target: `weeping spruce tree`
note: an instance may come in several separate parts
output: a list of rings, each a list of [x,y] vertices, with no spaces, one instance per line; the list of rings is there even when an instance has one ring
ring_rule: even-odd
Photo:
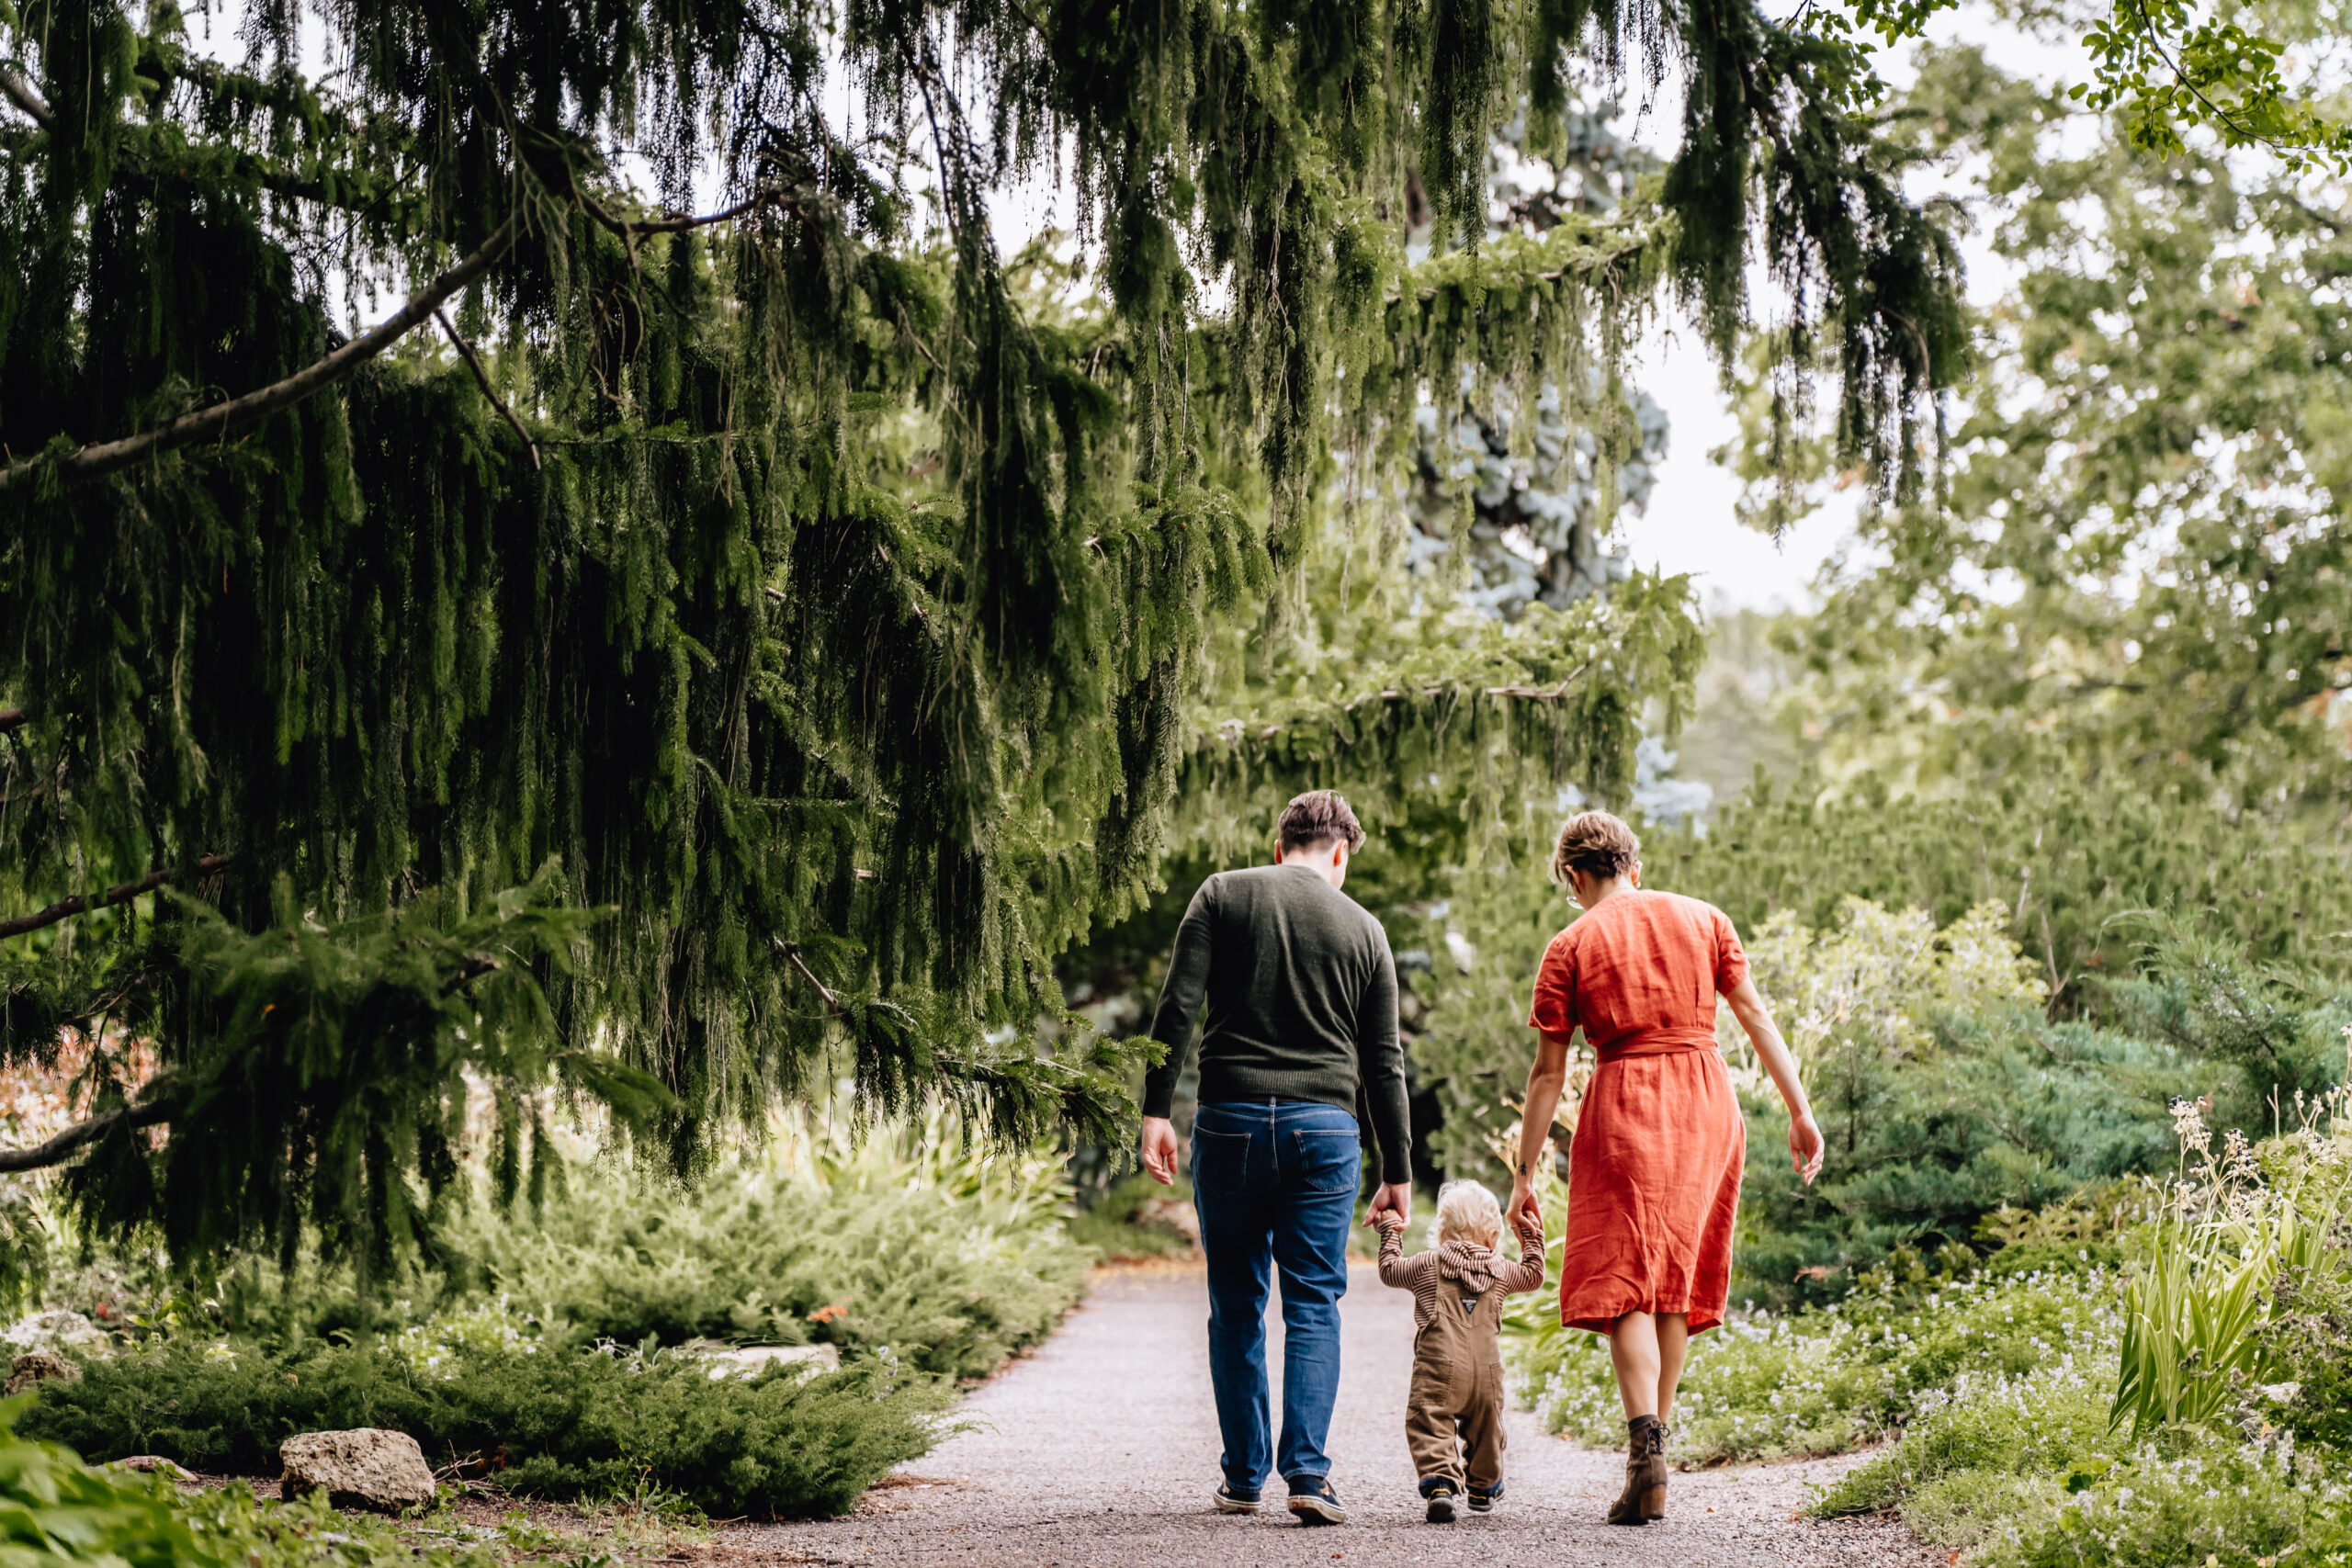
[[[1646,310],[1685,307],[1725,355],[1746,323],[1751,256],[1787,285],[1789,371],[1830,373],[1845,447],[1902,489],[1959,351],[1950,249],[1874,166],[1840,50],[1772,25],[1750,0],[1362,0],[1122,6],[1099,0],[616,0],[601,5],[254,0],[235,67],[198,48],[172,1],[12,0],[0,128],[0,1052],[16,1063],[93,1043],[89,1118],[0,1168],[66,1167],[67,1190],[98,1226],[157,1224],[179,1255],[308,1236],[378,1257],[414,1242],[449,1184],[468,1078],[496,1091],[503,1190],[531,1179],[548,1089],[601,1101],[685,1169],[733,1120],[848,1069],[870,1108],[944,1094],[996,1137],[1117,1133],[1129,1063],[1119,1043],[1058,1032],[1053,954],[1146,892],[1180,793],[1272,785],[1349,750],[1418,761],[1480,742],[1604,791],[1624,778],[1641,693],[1611,648],[1690,643],[1688,595],[1666,591],[1510,648],[1437,643],[1220,722],[1201,664],[1217,637],[1281,648],[1329,498],[1379,493],[1408,454],[1413,404],[1432,386],[1591,388],[1575,414],[1624,450],[1618,348]],[[1578,58],[1685,77],[1683,150],[1642,202],[1483,247],[1483,158],[1494,129],[1525,108],[1535,145],[1555,133]],[[1086,306],[1034,288],[991,240],[990,195],[1036,177],[1073,181],[1100,266]],[[1436,255],[1408,269],[1399,243],[1408,179],[1436,209]],[[357,336],[344,326],[354,288],[403,302]],[[121,1069],[135,1046],[161,1063],[143,1084]]]

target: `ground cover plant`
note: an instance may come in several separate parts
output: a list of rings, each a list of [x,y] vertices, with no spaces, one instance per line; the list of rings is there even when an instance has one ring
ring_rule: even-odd
[[[929,1450],[953,1387],[896,1368],[886,1355],[811,1377],[780,1367],[748,1379],[716,1377],[702,1357],[605,1353],[565,1337],[510,1348],[457,1347],[424,1369],[387,1344],[311,1345],[297,1352],[180,1340],[86,1364],[80,1381],[46,1390],[22,1420],[25,1429],[101,1459],[153,1452],[210,1474],[266,1475],[275,1472],[279,1443],[295,1432],[379,1426],[413,1436],[435,1461],[528,1495],[603,1498],[643,1481],[679,1495],[714,1517],[831,1515],[846,1510],[882,1472]]]
[[[0,1557],[13,1564],[90,1564],[94,1568],[493,1568],[502,1559],[488,1544],[448,1537],[425,1541],[375,1519],[340,1516],[314,1498],[289,1505],[261,1502],[243,1485],[185,1495],[163,1473],[138,1475],[89,1465],[55,1445],[28,1440],[12,1428],[21,1400],[0,1405]]]
[[[1843,1452],[1885,1439],[1948,1400],[1953,1388],[2013,1379],[2082,1378],[2105,1366],[2109,1386],[2120,1330],[2113,1271],[2086,1262],[2081,1269],[1934,1277],[1913,1258],[1917,1279],[1889,1270],[1831,1305],[1788,1314],[1751,1309],[1693,1342],[1675,1423],[1680,1456],[1700,1464]],[[1556,1325],[1539,1305],[1515,1323],[1514,1355],[1529,1397],[1548,1428],[1600,1447],[1622,1443],[1624,1423],[1605,1341]]]
[[[784,1117],[763,1150],[715,1168],[694,1186],[616,1158],[567,1165],[542,1204],[500,1209],[487,1193],[440,1227],[449,1245],[435,1269],[372,1280],[307,1257],[290,1269],[247,1258],[209,1279],[119,1255],[104,1269],[60,1271],[49,1304],[97,1308],[114,1330],[101,1353],[82,1353],[79,1382],[41,1385],[23,1428],[100,1460],[153,1452],[209,1474],[272,1474],[282,1438],[298,1431],[382,1425],[414,1436],[435,1464],[518,1495],[595,1500],[650,1489],[715,1517],[824,1515],[846,1509],[875,1478],[935,1442],[958,1381],[980,1376],[1049,1331],[1080,1293],[1092,1253],[1065,1234],[1068,1190],[1054,1159],[991,1157],[966,1140],[950,1114],[899,1127],[855,1129],[850,1118]],[[715,1377],[711,1352],[730,1344],[799,1346],[815,1342],[840,1359]]]
[[[2176,1105],[2178,1160],[2170,1176],[2087,1191],[2038,1214],[2004,1213],[1984,1228],[1990,1257],[1934,1260],[1900,1249],[1838,1302],[1786,1314],[1751,1310],[1694,1344],[1677,1422],[1679,1452],[1690,1463],[1879,1447],[1815,1501],[1821,1516],[1895,1511],[1927,1540],[2002,1568],[2196,1562],[2252,1568],[2352,1554],[2352,1469],[2344,1398],[2352,1339],[2352,1238],[2340,1222],[2352,1180],[2352,1134],[2342,1089],[2287,1104],[2279,1134],[2259,1142],[2208,1130],[2196,1101]],[[1537,1310],[1514,1317],[1513,1352],[1528,1394],[1551,1427],[1595,1443],[1622,1439],[1623,1424],[1605,1346],[1557,1328]]]

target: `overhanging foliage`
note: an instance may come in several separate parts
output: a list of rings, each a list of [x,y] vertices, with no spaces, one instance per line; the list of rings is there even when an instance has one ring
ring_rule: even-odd
[[[1675,8],[1190,5],[1134,15],[1087,3],[853,4],[831,15],[751,0],[598,8],[418,3],[252,6],[243,68],[193,51],[175,8],[34,0],[14,14],[18,123],[0,138],[0,821],[11,910],[210,864],[194,894],[233,931],[324,930],[364,966],[362,931],[431,895],[452,931],[540,876],[538,903],[611,911],[537,957],[547,1052],[496,1070],[543,1082],[548,1052],[594,1050],[659,1081],[673,1157],[842,1055],[876,1107],[944,1089],[1008,1139],[1067,1120],[1102,1136],[1126,1113],[1122,1054],[1100,1043],[1048,1055],[1033,1025],[1061,1011],[1051,956],[1150,884],[1216,637],[1294,635],[1274,592],[1306,570],[1338,451],[1376,486],[1419,397],[1448,378],[1548,377],[1622,422],[1614,368],[1630,325],[1665,287],[1728,353],[1754,253],[1792,289],[1791,365],[1835,364],[1845,445],[1900,489],[1917,466],[1913,425],[1960,355],[1950,247],[1875,168],[1813,44],[1740,0]],[[1416,169],[1458,239],[1475,238],[1483,147],[1521,96],[1556,118],[1572,49],[1690,73],[1689,145],[1655,199],[1522,244],[1403,268],[1396,210]],[[1483,651],[1438,648],[1367,687],[1415,695],[1318,746],[1511,748],[1539,733],[1536,771],[1608,788],[1625,768],[1641,691],[1629,660],[1497,680]],[[183,1074],[224,1046],[190,965],[212,914],[131,901],[17,938],[11,1016],[153,1034]],[[347,1171],[275,1127],[237,1153],[277,1172],[247,1183],[209,1145],[162,1157],[216,1162],[191,1244],[266,1224],[296,1185],[379,1245],[403,1230],[391,1192],[435,1159],[424,1111],[395,1118],[361,1202]],[[989,197],[1049,167],[1064,150],[1102,260],[1100,304],[1069,306],[990,239]],[[396,323],[440,314],[458,359],[415,333],[344,337],[329,302],[338,276],[410,296]],[[372,1047],[353,1056],[352,1103],[428,1092]],[[321,27],[340,73],[311,79],[295,43]],[[625,148],[652,169],[650,205],[616,173]],[[687,215],[699,171],[725,186],[720,212]],[[166,1213],[112,1183],[108,1220]]]

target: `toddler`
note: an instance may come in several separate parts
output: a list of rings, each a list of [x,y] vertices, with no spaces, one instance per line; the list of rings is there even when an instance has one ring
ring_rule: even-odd
[[[1440,1190],[1434,1247],[1408,1259],[1401,1255],[1402,1219],[1384,1213],[1379,1267],[1383,1283],[1414,1292],[1417,1330],[1406,1433],[1430,1523],[1451,1523],[1464,1490],[1466,1450],[1466,1503],[1472,1512],[1487,1513],[1502,1495],[1505,1393],[1498,1342],[1500,1312],[1507,1294],[1538,1288],[1545,1279],[1544,1245],[1539,1221],[1523,1221],[1521,1257],[1513,1263],[1496,1256],[1504,1227],[1494,1194],[1478,1183],[1454,1180]]]

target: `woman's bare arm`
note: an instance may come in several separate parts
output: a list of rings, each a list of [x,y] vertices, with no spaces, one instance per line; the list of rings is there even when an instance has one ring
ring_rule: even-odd
[[[1725,998],[1788,1108],[1791,1118],[1790,1146],[1795,1168],[1808,1185],[1821,1169],[1825,1147],[1823,1136],[1814,1119],[1794,1061],[1751,976],[1746,978]]]
[[[1548,1137],[1566,1080],[1567,1055],[1572,1035],[1540,1030],[1538,1051],[1525,1088],[1520,1147],[1514,1168],[1513,1193],[1504,1218],[1516,1229],[1521,1213],[1537,1214],[1533,1195],[1534,1170]]]

